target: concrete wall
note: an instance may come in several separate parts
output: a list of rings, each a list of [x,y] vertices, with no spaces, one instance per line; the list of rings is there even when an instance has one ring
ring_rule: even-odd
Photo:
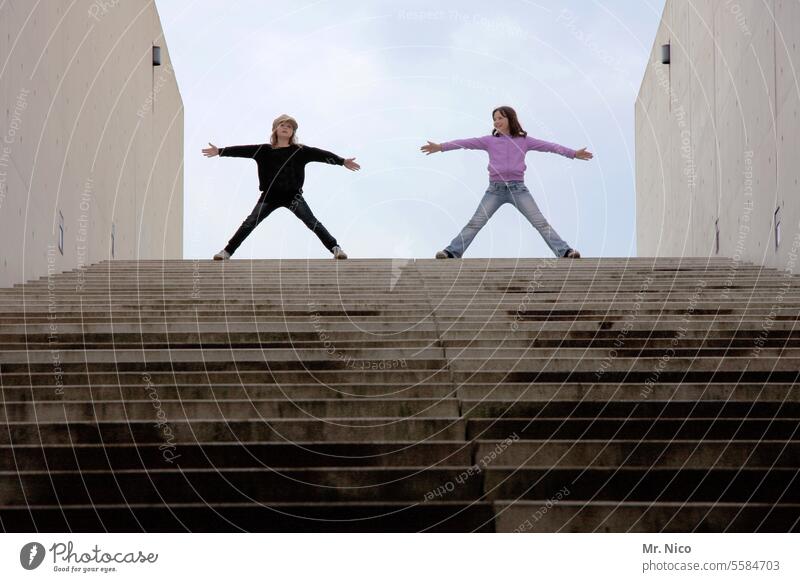
[[[75,2],[12,0],[0,3],[0,247],[0,287],[41,276],[110,258],[112,223],[114,230],[114,258],[182,258],[183,180],[183,106],[155,4],[147,0],[79,0]],[[161,45],[162,66],[152,67],[152,45]],[[63,220],[63,256],[57,247],[60,216]]]
[[[800,241],[800,50],[800,0],[668,0],[635,106],[636,130],[637,240],[640,256],[724,256],[781,268],[794,268]],[[671,44],[671,65],[661,65],[661,44]],[[780,206],[780,245],[776,248],[774,211]],[[719,249],[715,242],[715,222],[719,229]]]

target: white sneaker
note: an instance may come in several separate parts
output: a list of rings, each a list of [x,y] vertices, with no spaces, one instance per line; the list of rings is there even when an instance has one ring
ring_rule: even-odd
[[[334,246],[332,250],[333,255],[335,259],[339,259],[343,260],[348,258],[347,254],[338,246]]]
[[[229,260],[231,256],[227,251],[223,249],[212,257],[215,260]]]

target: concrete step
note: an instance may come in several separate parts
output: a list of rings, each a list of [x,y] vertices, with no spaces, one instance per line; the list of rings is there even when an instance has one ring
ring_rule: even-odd
[[[658,400],[731,401],[760,402],[764,401],[789,402],[800,402],[800,386],[792,383],[766,383],[724,382],[719,383],[667,382],[659,378],[651,378],[647,385],[621,382],[608,382],[606,377],[601,376],[603,382],[563,382],[559,383],[529,382],[507,382],[491,384],[460,384],[457,393],[467,407],[469,403],[487,400],[520,401],[581,400],[629,401]]]
[[[143,305],[179,306],[189,305],[215,307],[221,300],[232,307],[260,305],[278,308],[286,307],[320,313],[340,310],[344,307],[369,307],[376,308],[429,305],[431,301],[446,298],[450,305],[490,307],[496,305],[517,305],[523,297],[527,305],[550,306],[556,309],[592,308],[603,307],[640,309],[660,305],[667,309],[692,307],[701,309],[763,307],[774,304],[775,290],[762,280],[750,288],[705,288],[700,295],[684,288],[648,290],[645,295],[638,289],[614,283],[614,292],[593,290],[581,286],[550,288],[543,286],[529,288],[515,284],[490,286],[484,284],[469,290],[458,288],[421,288],[417,285],[397,286],[390,290],[348,289],[347,295],[323,293],[323,289],[313,289],[287,283],[277,287],[242,288],[228,283],[196,290],[187,286],[163,285],[142,287],[140,279],[124,285],[122,281],[114,285],[83,287],[78,295],[73,287],[42,288],[12,295],[0,292],[0,308],[30,307],[34,309],[71,305],[88,309],[127,306],[134,310]],[[781,296],[781,305],[800,301],[800,287],[789,286]],[[287,286],[295,292],[286,296]]]
[[[164,444],[65,444],[0,446],[0,471],[37,471],[56,470],[63,471],[123,469],[141,469],[145,467],[169,467],[170,463],[164,458],[172,458],[172,463],[184,468],[291,468],[314,467],[381,467],[470,466],[477,445],[458,441],[430,441],[426,442],[406,441],[380,443],[304,442],[221,442],[184,443],[175,448],[174,455],[163,456]]]
[[[487,466],[552,468],[596,467],[643,468],[658,467],[681,468],[793,468],[800,452],[800,440],[644,440],[549,440],[534,441],[405,441],[378,443],[308,442],[219,442],[181,443],[172,454],[164,455],[165,444],[40,444],[0,446],[0,471],[60,471],[138,469],[152,466],[166,468],[172,464],[185,468],[291,468],[314,467],[384,467]]]
[[[390,298],[377,298],[369,304],[353,305],[341,300],[325,308],[311,308],[307,305],[287,306],[267,302],[228,304],[224,297],[209,300],[208,305],[188,301],[170,304],[155,299],[150,301],[140,298],[132,305],[71,304],[50,298],[40,301],[20,300],[18,304],[3,306],[0,310],[0,319],[8,324],[23,323],[29,320],[33,323],[47,323],[48,318],[60,323],[90,323],[87,319],[119,319],[123,321],[141,317],[147,323],[157,324],[165,319],[183,323],[194,315],[204,324],[226,316],[229,321],[277,318],[294,326],[319,320],[347,321],[347,317],[367,323],[380,316],[379,321],[420,321],[432,314],[431,307],[435,307],[435,316],[455,320],[458,316],[467,321],[481,318],[485,321],[502,320],[512,317],[519,321],[559,321],[566,317],[579,322],[622,319],[632,323],[645,322],[696,320],[712,320],[730,321],[733,314],[743,321],[756,321],[765,317],[775,320],[794,320],[800,301],[786,298],[781,305],[775,305],[775,293],[757,299],[748,294],[727,303],[718,297],[709,297],[706,306],[669,299],[661,302],[629,302],[622,298],[600,302],[583,299],[571,300],[560,295],[532,300],[527,295],[505,302],[491,301],[481,302],[473,297],[467,297],[462,300],[448,296],[410,303],[392,303]],[[542,316],[553,316],[552,320]]]
[[[740,356],[752,354],[756,347],[752,339],[724,337],[696,337],[682,338],[678,348],[673,347],[673,338],[628,338],[620,348],[620,341],[612,338],[533,338],[519,337],[497,338],[470,337],[440,340],[432,336],[409,339],[350,339],[344,334],[324,334],[339,349],[348,351],[371,350],[379,347],[403,350],[417,350],[435,345],[450,349],[493,349],[504,348],[519,349],[581,349],[598,351],[605,356],[613,352],[614,357],[634,357],[647,354],[649,350],[660,350],[659,355],[669,348],[682,355],[690,355],[702,350],[704,354]],[[0,340],[0,346],[4,351],[41,350],[85,350],[89,351],[118,349],[122,351],[145,350],[229,349],[232,341],[242,350],[292,349],[299,352],[324,348],[325,341],[318,338],[300,339],[296,333],[279,338],[268,338],[248,335],[239,335],[226,339],[211,336],[191,337],[183,335],[162,339],[149,336],[104,338],[96,337],[59,337],[59,341],[47,341],[45,337],[27,338],[15,337],[6,341]],[[800,338],[769,337],[758,344],[762,352],[777,349],[796,350],[800,348]]]
[[[698,417],[707,418],[773,418],[787,417],[800,418],[800,402],[749,402],[657,400],[651,399],[635,402],[595,400],[589,398],[580,401],[562,400],[512,402],[492,400],[468,401],[463,402],[463,414],[470,418],[502,419],[507,418],[525,418],[534,419],[542,417],[587,418],[674,418],[683,417],[689,419]]]
[[[337,360],[346,362],[401,361],[408,367],[427,369],[433,364],[442,365],[443,358],[468,367],[469,363],[486,364],[488,360],[515,363],[523,361],[534,366],[540,362],[564,362],[575,370],[577,361],[595,363],[608,357],[610,367],[618,361],[633,360],[634,366],[642,362],[645,367],[663,359],[686,361],[687,357],[694,361],[712,358],[719,368],[719,356],[726,356],[726,361],[741,364],[750,363],[749,369],[761,369],[759,362],[774,363],[779,360],[788,367],[800,365],[800,348],[751,346],[743,349],[677,348],[621,348],[617,349],[578,347],[516,347],[496,346],[492,348],[472,347],[442,347],[430,344],[417,347],[387,347],[343,348],[331,341],[331,347],[327,349],[320,344],[312,348],[229,348],[172,348],[168,350],[128,349],[121,347],[115,349],[73,350],[59,349],[58,359],[64,369],[109,369],[103,364],[111,364],[116,370],[129,363],[142,363],[154,370],[164,363],[174,366],[179,362],[184,365],[197,362],[205,369],[227,363],[239,366],[267,362],[272,369],[281,363],[299,363],[305,367]],[[53,356],[50,351],[11,350],[0,353],[0,363],[6,371],[11,373],[23,370],[35,370],[43,364],[52,367]]]
[[[66,442],[91,444],[104,443],[133,443],[167,445],[202,442],[272,442],[279,441],[372,442],[464,440],[466,431],[466,420],[457,417],[437,418],[426,417],[402,418],[365,418],[359,417],[333,420],[295,419],[203,420],[184,421],[169,419],[160,423],[155,420],[133,420],[36,423],[8,423],[0,436],[0,445],[58,444]]]
[[[710,469],[674,468],[486,468],[481,478],[470,478],[465,467],[375,467],[273,468],[197,469],[177,468],[140,470],[22,471],[0,474],[0,505],[54,505],[144,503],[302,502],[337,502],[424,501],[440,497],[448,501],[519,499],[550,499],[566,486],[570,500],[647,502],[800,503],[800,490],[795,486],[799,470],[790,468],[716,468]]]
[[[484,488],[490,499],[524,499],[528,500],[551,499],[566,487],[569,492],[569,500],[645,502],[766,503],[800,503],[800,488],[796,487],[800,472],[797,468],[686,468],[654,467],[636,468],[620,467],[530,468],[506,468],[493,467],[486,471]]]
[[[134,400],[98,401],[100,400],[60,402],[51,401],[18,403],[6,401],[0,404],[0,422],[56,422],[107,421],[123,418],[132,420],[155,421],[157,415],[162,415],[171,420],[231,420],[303,418],[308,419],[330,419],[363,417],[370,418],[457,417],[459,413],[458,399],[392,399],[386,400],[368,399],[291,400],[286,398],[268,400],[254,399],[164,400],[155,392],[150,392],[152,396]]]
[[[476,441],[475,460],[496,459],[495,463],[510,467],[531,467],[544,468],[555,467],[684,468],[726,468],[733,469],[742,467],[763,468],[779,467],[786,468],[796,467],[800,452],[800,440],[656,440],[652,439],[642,440],[548,440],[517,440],[510,443],[499,441]]]
[[[745,503],[717,502],[708,503],[698,502],[660,503],[559,501],[555,503],[550,499],[532,501],[499,501],[494,503],[496,519],[496,531],[507,533],[581,532],[682,533],[763,533],[800,532],[800,504],[786,503],[779,504],[749,502]]]
[[[756,439],[779,440],[790,440],[800,437],[800,418],[767,416],[762,418],[676,417],[659,417],[655,418],[629,417],[614,418],[576,417],[534,418],[470,419],[467,425],[467,439],[504,439],[514,436],[526,440],[563,439],[666,440],[672,439],[751,440]]]
[[[157,385],[158,398],[165,400],[280,399],[286,400],[343,399],[442,399],[457,396],[458,390],[449,382],[444,383],[428,382],[420,384],[372,383],[331,383],[313,382],[301,384],[223,383],[193,383]],[[83,384],[65,385],[56,389],[51,386],[4,386],[3,394],[7,401],[66,402],[75,401],[136,400],[148,395],[146,381],[130,384],[93,384],[89,386]],[[774,395],[773,399],[791,398],[791,394],[784,390]],[[765,393],[762,399],[769,399],[771,395]]]
[[[539,370],[511,371],[455,371],[436,366],[423,370],[393,366],[380,370],[379,362],[364,368],[342,365],[332,361],[329,365],[312,367],[308,366],[303,370],[288,370],[281,366],[267,367],[242,366],[220,370],[210,366],[204,371],[191,370],[191,366],[176,364],[174,372],[145,369],[129,370],[137,365],[127,365],[89,373],[66,372],[56,363],[46,372],[4,374],[3,382],[5,387],[24,386],[49,386],[60,393],[64,385],[93,384],[144,385],[148,376],[154,385],[196,384],[207,385],[240,383],[245,384],[344,384],[349,383],[374,384],[397,383],[412,386],[429,383],[452,382],[455,386],[474,384],[497,386],[506,383],[526,384],[541,383],[589,384],[593,382],[638,384],[639,393],[647,398],[651,386],[656,382],[677,383],[681,382],[705,384],[775,382],[783,384],[796,382],[798,374],[797,370],[748,370],[744,361],[741,370],[696,370],[701,365],[695,364],[695,370],[685,371],[675,364],[670,371],[653,367],[636,370],[610,370],[598,367],[575,371],[567,369],[552,370],[559,366],[558,362]]]
[[[679,331],[687,337],[713,337],[715,333],[721,337],[735,337],[753,340],[761,334],[767,337],[796,337],[800,332],[793,323],[777,320],[771,323],[769,333],[762,334],[764,319],[740,320],[734,322],[718,321],[683,321],[679,327],[672,322],[648,320],[632,328],[628,318],[611,318],[598,322],[572,321],[512,321],[518,325],[512,327],[508,321],[454,322],[437,332],[437,323],[429,318],[424,321],[400,322],[371,321],[355,323],[344,321],[325,321],[325,333],[364,334],[370,339],[401,337],[408,333],[422,332],[422,337],[448,338],[454,333],[464,337],[476,337],[486,333],[500,334],[492,337],[520,337],[535,338],[543,334],[547,338],[591,337],[609,335],[616,339],[624,329],[623,337],[664,337],[673,339]],[[53,334],[56,342],[62,333],[82,334],[95,332],[143,334],[160,333],[165,339],[175,333],[196,332],[200,330],[212,330],[230,338],[243,329],[260,333],[262,338],[280,339],[300,334],[300,338],[319,337],[319,327],[309,320],[293,322],[287,321],[239,320],[229,319],[220,321],[166,322],[162,319],[157,321],[146,321],[93,323],[82,321],[70,323],[61,320],[40,323],[25,321],[0,328],[0,333],[16,333],[37,332],[48,338]]]
[[[411,417],[312,419],[307,418],[222,420],[208,419],[183,420],[166,418],[160,424],[154,420],[47,422],[9,422],[5,433],[0,434],[0,444],[59,444],[67,436],[77,443],[123,442],[152,443],[171,442],[178,443],[211,441],[228,442],[234,441],[253,442],[284,440],[294,441],[323,440],[335,442],[388,442],[402,440],[497,439],[516,438],[537,440],[558,439],[660,440],[701,438],[715,440],[792,440],[798,437],[800,419],[788,417],[736,418],[604,418],[515,418],[492,419],[453,417],[439,418]]]
[[[341,366],[339,370],[331,371],[332,365],[316,369],[307,369],[303,371],[275,369],[271,367],[258,370],[247,369],[243,366],[232,370],[179,371],[137,370],[97,371],[89,374],[64,372],[56,362],[48,372],[26,373],[8,373],[3,376],[4,386],[49,386],[60,392],[64,385],[145,385],[148,381],[156,385],[194,384],[207,385],[240,383],[245,384],[303,384],[378,383],[400,383],[410,386],[431,382],[435,383],[451,381],[451,375],[440,366],[427,370],[411,370],[397,366],[388,370],[358,369]]]
[[[655,382],[647,387],[635,384],[615,383],[570,382],[552,383],[509,382],[485,384],[477,383],[454,385],[448,378],[420,383],[404,383],[384,382],[366,383],[346,382],[328,383],[315,381],[307,383],[264,384],[243,373],[240,383],[205,382],[157,384],[158,398],[165,400],[277,399],[304,400],[343,398],[384,399],[415,399],[420,398],[437,399],[458,397],[466,408],[480,402],[547,402],[552,400],[587,401],[663,401],[678,400],[736,402],[800,402],[800,387],[790,383],[688,383]],[[6,401],[67,401],[137,400],[146,395],[147,381],[138,376],[136,383],[86,384],[63,385],[58,387],[43,385],[4,386],[3,393]]]
[[[384,501],[380,502],[288,503],[169,503],[104,505],[94,503],[90,505],[14,507],[0,508],[0,519],[7,530],[19,532],[120,532],[242,532],[436,532],[441,533],[464,532],[495,532],[493,505],[488,502],[448,502],[426,504]]]
[[[460,403],[456,397],[444,399],[347,399],[343,398],[306,400],[290,399],[235,399],[221,395],[214,399],[196,400],[185,399],[169,400],[161,398],[156,391],[149,391],[143,398],[120,400],[52,401],[6,401],[0,404],[0,422],[58,422],[105,421],[123,418],[134,420],[150,420],[161,414],[172,420],[228,420],[308,418],[376,418],[457,417],[462,413],[464,417],[473,419],[540,418],[588,418],[601,419],[629,418],[723,418],[732,419],[755,418],[800,418],[800,402],[647,401],[643,402],[569,401],[477,401]]]
[[[224,351],[211,354],[206,351],[193,351],[179,359],[170,359],[170,353],[157,352],[152,361],[137,359],[136,354],[121,352],[119,360],[114,361],[114,353],[58,353],[59,368],[66,374],[78,374],[82,371],[91,375],[101,374],[108,371],[154,373],[172,370],[176,373],[258,371],[266,372],[309,373],[319,371],[355,373],[394,370],[398,378],[449,368],[457,377],[479,372],[487,378],[493,375],[499,382],[511,375],[559,374],[577,378],[581,375],[595,376],[631,375],[631,382],[643,381],[646,376],[682,373],[688,378],[695,374],[710,378],[719,373],[735,373],[787,381],[796,379],[800,370],[800,358],[762,350],[757,357],[748,357],[678,356],[666,351],[657,356],[629,357],[602,357],[598,354],[587,354],[583,357],[561,358],[557,352],[549,357],[498,349],[493,357],[488,353],[447,350],[445,354],[440,348],[427,348],[423,354],[411,360],[411,353],[391,349],[354,355],[338,350],[331,354],[322,349],[306,355],[287,349],[276,359],[253,349],[251,353]],[[0,364],[10,377],[27,372],[31,375],[52,373],[54,365],[52,352],[33,358],[30,364],[22,362]],[[24,355],[5,351],[4,360],[23,359]]]
[[[278,502],[372,502],[391,501],[422,502],[426,494],[449,482],[453,482],[463,472],[463,467],[397,467],[272,469],[268,468],[234,469],[166,469],[64,472],[59,471],[39,472],[18,471],[0,475],[0,506],[30,504],[36,505],[77,504],[167,503]],[[448,494],[448,501],[472,501],[482,497],[482,479],[467,480]]]

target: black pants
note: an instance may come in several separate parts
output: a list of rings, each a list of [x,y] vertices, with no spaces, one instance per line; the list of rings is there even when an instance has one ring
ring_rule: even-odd
[[[315,233],[326,248],[332,251],[333,247],[337,246],[337,241],[316,218],[301,194],[297,194],[293,198],[279,197],[260,199],[250,214],[244,221],[228,243],[225,249],[231,256],[238,248],[250,233],[255,229],[258,224],[278,208],[285,207],[291,211],[311,230]]]

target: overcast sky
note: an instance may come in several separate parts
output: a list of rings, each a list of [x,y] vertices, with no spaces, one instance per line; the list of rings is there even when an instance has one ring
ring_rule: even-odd
[[[449,243],[473,213],[488,183],[486,152],[457,151],[424,156],[418,149],[428,139],[436,142],[485,135],[491,132],[491,109],[504,103],[515,107],[529,135],[575,148],[588,147],[596,156],[592,162],[573,161],[550,153],[530,152],[527,157],[526,183],[546,217],[566,241],[587,256],[635,256],[634,104],[665,0],[424,1],[355,0],[278,2],[261,0],[156,0],[185,106],[185,196],[184,257],[207,258],[222,248],[256,202],[259,193],[255,162],[249,160],[203,157],[199,151],[210,141],[219,146],[267,142],[273,118],[285,112],[299,120],[299,141],[357,159],[363,169],[355,174],[335,165],[309,164],[304,191],[310,206],[351,257],[429,257]],[[330,256],[317,239],[289,211],[282,208],[262,223],[237,252],[237,258],[313,258]],[[546,257],[552,255],[538,234],[511,205],[504,206],[478,236],[465,257]]]

